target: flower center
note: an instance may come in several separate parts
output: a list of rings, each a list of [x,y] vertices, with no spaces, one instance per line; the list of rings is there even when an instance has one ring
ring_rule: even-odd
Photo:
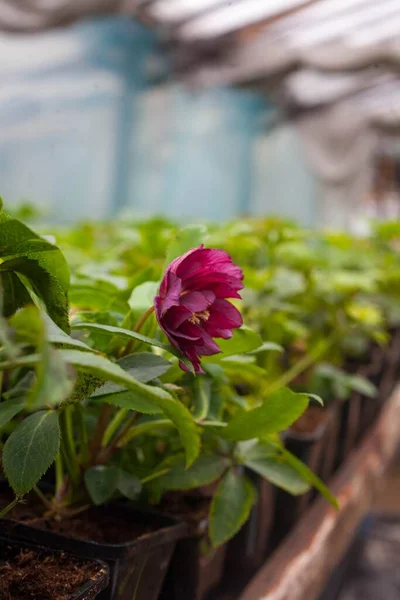
[[[207,310],[204,311],[196,313],[195,313],[187,320],[193,324],[198,325],[203,321],[207,321],[208,320],[210,316],[210,312]]]

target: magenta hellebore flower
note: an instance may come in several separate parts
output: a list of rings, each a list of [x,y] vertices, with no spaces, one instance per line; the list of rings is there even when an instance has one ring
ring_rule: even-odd
[[[219,249],[207,249],[202,245],[189,251],[171,262],[167,268],[159,289],[159,293],[154,300],[155,312],[160,326],[175,347],[193,363],[195,373],[203,373],[199,357],[218,354],[221,350],[213,338],[228,339],[232,337],[232,329],[242,326],[242,318],[240,313],[226,298],[240,298],[238,291],[243,288],[243,273],[240,267],[233,264],[230,255]],[[181,361],[180,366],[185,370],[188,370]]]

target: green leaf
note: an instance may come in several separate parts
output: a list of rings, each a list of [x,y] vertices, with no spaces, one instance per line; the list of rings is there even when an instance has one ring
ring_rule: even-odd
[[[317,489],[331,505],[337,508],[339,507],[338,502],[327,486],[303,463],[296,457],[288,451],[282,448],[282,452],[287,464],[291,466],[303,479],[303,480]]]
[[[177,349],[170,345],[165,344],[153,338],[150,338],[139,333],[113,326],[93,323],[74,323],[72,326],[73,329],[79,329],[98,330],[113,336],[117,335],[123,337],[130,339],[134,339],[163,349],[176,356],[188,367],[191,372],[193,372],[193,366],[191,362],[183,357]]]
[[[322,398],[318,395],[317,394],[309,393],[307,392],[306,394],[309,398],[313,400],[322,406],[324,406],[324,402]]]
[[[79,329],[98,330],[113,336],[116,335],[126,338],[130,339],[134,339],[160,348],[170,351],[169,346],[155,339],[148,337],[136,332],[113,326],[94,323],[75,323],[71,325],[73,329]]]
[[[166,262],[166,266],[176,258],[184,254],[191,249],[199,246],[206,241],[207,235],[207,228],[203,225],[189,225],[180,231],[176,237],[176,239],[172,241],[167,250]]]
[[[32,302],[31,298],[29,294],[16,273],[9,271],[4,272],[0,272],[0,284],[3,290],[4,304],[2,313],[5,317],[9,317],[15,313],[21,307]]]
[[[248,518],[257,495],[253,486],[245,476],[239,474],[231,468],[226,474],[220,483],[211,505],[209,532],[211,541],[214,547],[220,546],[229,540],[237,533]]]
[[[163,389],[138,382],[116,364],[101,356],[75,350],[59,350],[65,361],[71,364],[81,371],[89,373],[124,386],[162,410],[177,427],[183,447],[184,447],[188,466],[197,458],[200,447],[200,438],[189,410]]]
[[[27,397],[26,403],[29,410],[44,408],[57,407],[70,397],[73,391],[76,377],[74,372],[63,360],[59,352],[44,342],[41,348],[41,359],[36,366],[36,380]]]
[[[69,280],[69,270],[64,257],[59,249],[55,246],[36,234],[24,224],[0,211],[0,256],[4,258],[12,257],[24,257],[36,259],[41,266],[58,279],[65,292],[68,292]]]
[[[27,279],[35,292],[44,302],[50,315],[57,324],[65,331],[69,331],[68,314],[68,303],[67,296],[69,285],[69,271],[68,266],[62,253],[57,247],[40,237],[18,220],[10,217],[0,209],[0,257],[4,261],[0,266],[0,271],[10,273],[17,272]],[[26,303],[26,295],[23,301],[22,289],[19,285],[16,295],[19,299],[17,303],[21,306],[21,302]],[[12,277],[12,282],[16,285],[16,278]]]
[[[95,505],[101,505],[109,501],[118,488],[119,480],[119,469],[114,466],[106,466],[100,465],[89,468],[85,471],[84,478],[86,488],[92,500]]]
[[[34,409],[58,406],[64,402],[72,393],[75,381],[75,374],[62,359],[58,351],[51,347],[47,339],[47,323],[43,315],[35,305],[29,305],[10,318],[10,323],[15,329],[18,338],[29,340],[32,344],[36,345],[41,358],[36,365],[36,380],[27,397],[27,408]],[[67,334],[61,334],[68,338]]]
[[[91,352],[97,352],[95,350],[81,341],[73,338],[57,326],[47,314],[43,316],[46,325],[47,337],[48,341],[53,344],[57,344],[74,348],[82,349]]]
[[[24,276],[30,283],[34,292],[42,299],[52,320],[65,331],[69,332],[68,305],[68,300],[66,291],[63,288],[58,279],[49,272],[36,260],[32,258],[28,258],[22,257],[10,259],[0,264],[0,271],[7,272],[16,272]]]
[[[24,407],[24,399],[19,397],[15,398],[11,398],[0,403],[0,429],[22,411]]]
[[[195,388],[194,398],[193,413],[193,417],[196,421],[200,421],[206,419],[208,415],[210,404],[212,381],[205,377],[197,377],[194,384]]]
[[[310,486],[291,465],[286,462],[285,457],[270,445],[257,442],[243,455],[242,461],[245,466],[257,473],[278,487],[283,489],[293,495],[299,495],[308,491]]]
[[[367,397],[372,398],[376,397],[378,391],[371,381],[364,377],[357,375],[352,375],[347,377],[347,382],[350,388],[354,390]]]
[[[161,487],[164,491],[173,490],[182,491],[197,488],[211,483],[218,479],[229,465],[229,460],[223,457],[214,456],[202,456],[195,461],[189,468],[186,468],[183,459],[171,468],[169,472],[158,479],[156,485]]]
[[[3,451],[3,466],[4,472],[12,488],[18,496],[22,496],[34,487],[53,462],[59,450],[60,432],[57,413],[53,411],[41,411],[27,417],[12,433],[5,444]]]
[[[40,359],[40,355],[38,354],[29,355],[15,358],[8,361],[0,362],[0,371],[10,370],[21,367],[31,367],[35,366]]]
[[[147,281],[134,288],[130,297],[128,303],[131,309],[137,311],[146,311],[149,307],[153,305],[154,301],[154,297],[158,294],[159,282]]]
[[[268,396],[263,402],[261,406],[251,410],[237,414],[228,424],[221,434],[224,438],[235,441],[247,440],[262,437],[268,434],[282,431],[288,427],[303,414],[309,403],[309,399],[307,394],[293,392],[287,388],[281,388]]]
[[[273,342],[267,341],[263,342],[261,346],[250,352],[250,354],[257,354],[266,351],[272,351],[282,353],[285,349],[280,345]]]
[[[135,500],[139,495],[142,489],[142,485],[140,479],[129,473],[119,468],[118,481],[118,489],[121,494],[127,498],[131,500]]]
[[[122,358],[118,362],[119,366],[137,380],[143,383],[146,383],[160,377],[170,369],[172,363],[160,356],[150,353],[136,353]]]
[[[161,409],[145,398],[140,396],[138,393],[128,390],[124,387],[110,382],[107,382],[100,388],[94,392],[90,398],[92,400],[103,402],[119,407],[137,411],[138,412],[146,414],[158,414],[163,413]]]
[[[220,360],[227,356],[241,354],[253,351],[261,347],[262,345],[262,340],[258,333],[244,326],[234,330],[232,339],[226,340],[217,340],[222,353],[212,357],[205,357],[201,360],[210,361]]]

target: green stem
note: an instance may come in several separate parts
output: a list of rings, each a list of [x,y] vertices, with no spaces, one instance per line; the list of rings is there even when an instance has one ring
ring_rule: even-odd
[[[305,371],[321,358],[332,345],[337,337],[337,331],[335,333],[318,344],[314,349],[295,364],[276,380],[266,387],[263,391],[264,394],[270,394],[280,388],[288,385],[297,377]]]
[[[75,443],[73,429],[73,418],[74,406],[67,406],[62,412],[60,416],[63,417],[60,419],[62,430],[62,442],[66,456],[68,455],[71,472],[70,474],[73,482],[77,482],[79,480],[80,474],[78,457]]]
[[[130,440],[141,435],[149,432],[154,429],[165,428],[174,428],[175,426],[170,420],[164,419],[157,419],[159,420],[150,421],[136,426],[125,432],[125,434],[121,436],[117,444],[117,447],[120,448],[127,444]]]
[[[128,418],[125,424],[109,446],[101,450],[98,455],[95,464],[103,464],[107,463],[107,462],[120,446],[120,440],[123,439],[132,426],[140,414],[134,412],[130,418]]]
[[[53,510],[53,507],[51,503],[37,486],[34,486],[33,490],[48,510]]]
[[[89,444],[89,465],[98,464],[96,463],[98,455],[102,448],[102,443],[103,437],[113,413],[113,407],[108,404],[103,404],[101,408],[94,432]]]
[[[151,305],[139,319],[136,324],[133,331],[137,333],[139,332],[149,316],[151,316],[154,311],[155,310],[153,305]]]
[[[19,499],[21,498],[17,497],[1,511],[0,512],[0,519],[4,518],[18,503],[21,500]]]
[[[81,463],[86,464],[89,455],[88,442],[88,434],[84,416],[85,413],[81,404],[76,404],[77,427],[77,431],[79,439],[80,461]]]
[[[75,472],[74,467],[71,461],[71,459],[66,450],[65,446],[61,442],[61,447],[60,451],[62,458],[63,465],[64,465],[67,472],[71,480],[75,480]],[[63,481],[63,485],[62,488],[64,486],[64,482]]]
[[[142,479],[141,480],[142,485],[143,485],[154,480],[155,479],[162,476],[170,471],[170,468],[166,468],[162,470],[147,476]]]
[[[155,309],[153,305],[147,309],[139,319],[135,325],[133,329],[134,332],[138,333],[148,318],[148,317],[152,315]],[[126,356],[130,354],[133,348],[135,341],[134,339],[131,339],[123,350],[121,356]]]
[[[63,486],[64,476],[62,459],[61,452],[59,452],[56,457],[55,461],[55,465],[56,495],[60,492],[60,491]]]
[[[129,413],[131,409],[121,408],[116,414],[109,424],[103,436],[102,443],[102,447],[106,447],[114,436],[122,424]]]

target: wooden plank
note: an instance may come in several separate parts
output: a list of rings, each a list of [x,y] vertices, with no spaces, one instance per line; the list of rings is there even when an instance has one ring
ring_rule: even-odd
[[[333,479],[330,487],[339,500],[340,508],[336,511],[322,498],[316,501],[294,530],[259,571],[240,596],[240,600],[314,600],[318,597],[330,575],[346,551],[361,520],[370,509],[375,491],[384,472],[395,452],[400,438],[400,385],[388,401],[375,424],[362,443],[349,458]]]

